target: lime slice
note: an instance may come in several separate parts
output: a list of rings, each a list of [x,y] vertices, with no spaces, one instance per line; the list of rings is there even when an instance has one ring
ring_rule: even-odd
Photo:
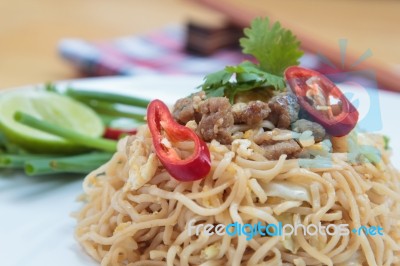
[[[68,154],[86,150],[82,146],[76,145],[61,138],[23,125],[15,121],[13,117],[16,111],[21,111],[59,126],[93,137],[99,137],[103,134],[104,128],[101,120],[93,110],[81,103],[68,97],[51,92],[36,90],[17,90],[0,94],[0,129],[10,141],[15,143],[28,150],[39,153],[61,153]]]

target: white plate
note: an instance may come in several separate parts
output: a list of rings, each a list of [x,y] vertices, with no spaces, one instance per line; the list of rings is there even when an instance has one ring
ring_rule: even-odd
[[[79,204],[74,200],[82,192],[81,185],[82,178],[75,178],[27,177],[19,173],[8,173],[1,170],[0,175],[0,264],[6,266],[35,265],[82,266],[98,265],[82,249],[73,238],[75,223],[74,219],[70,217],[70,213],[79,209]],[[64,86],[68,84],[75,87],[101,89],[132,94],[152,98],[159,98],[171,104],[175,99],[193,92],[195,87],[201,83],[202,78],[194,76],[142,76],[144,77],[100,78],[68,81],[58,83]],[[361,117],[365,117],[369,107],[382,116],[382,130],[377,130],[391,137],[391,143],[395,156],[395,165],[400,166],[400,139],[398,125],[398,112],[400,104],[400,94],[380,91],[377,95],[366,90],[355,89],[347,86],[342,89],[355,93],[354,99],[363,100],[360,104]],[[28,86],[18,89],[29,89],[36,86]],[[377,97],[379,98],[379,104],[372,101]],[[379,119],[376,115],[371,121]]]

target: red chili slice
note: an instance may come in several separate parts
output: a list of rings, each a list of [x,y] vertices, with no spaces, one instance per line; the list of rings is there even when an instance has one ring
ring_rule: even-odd
[[[180,181],[195,181],[203,178],[210,172],[211,166],[211,158],[209,150],[205,142],[197,136],[195,132],[192,130],[175,122],[167,106],[161,100],[153,100],[149,105],[147,111],[147,119],[156,153],[159,159],[167,171],[176,179]],[[194,141],[194,152],[187,158],[181,159],[173,148],[168,145],[165,145],[163,139],[166,138],[169,142],[188,141]]]
[[[132,135],[137,133],[137,130],[135,129],[131,129],[129,130],[125,129],[121,129],[111,128],[107,127],[103,135],[103,137],[110,139],[118,140],[119,139],[124,135]]]
[[[300,105],[311,117],[316,122],[322,125],[330,135],[338,137],[346,135],[356,126],[358,120],[359,114],[357,110],[334,83],[325,76],[316,71],[296,66],[291,66],[284,71],[286,82],[297,97]]]

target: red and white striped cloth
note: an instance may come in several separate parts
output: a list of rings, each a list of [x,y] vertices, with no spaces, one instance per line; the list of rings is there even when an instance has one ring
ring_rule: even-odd
[[[183,27],[175,26],[172,26],[140,36],[128,36],[115,39],[96,42],[90,42],[80,39],[65,39],[60,42],[59,51],[62,57],[69,61],[84,74],[89,75],[101,76],[106,75],[122,75],[155,74],[159,73],[166,74],[204,74],[219,70],[223,68],[227,65],[232,65],[240,62],[246,57],[241,54],[239,50],[229,49],[222,50],[208,57],[198,56],[186,53],[184,49],[185,41],[185,32]]]
[[[81,71],[83,75],[92,76],[129,75],[152,74],[190,74],[203,75],[223,69],[227,65],[234,65],[239,63],[249,57],[242,54],[239,49],[222,49],[210,56],[197,56],[186,52],[184,48],[185,44],[185,31],[184,27],[178,26],[169,26],[153,32],[144,35],[120,37],[115,39],[92,42],[81,39],[65,39],[60,42],[59,47],[59,52],[61,56],[72,63],[75,67]],[[351,74],[351,79],[367,87],[376,87],[375,81],[364,77],[355,73],[343,73],[338,69],[332,71],[332,66],[329,62],[325,62],[323,57],[307,53],[300,60],[302,66],[314,69],[323,73],[335,73],[340,72],[342,77],[347,77]]]

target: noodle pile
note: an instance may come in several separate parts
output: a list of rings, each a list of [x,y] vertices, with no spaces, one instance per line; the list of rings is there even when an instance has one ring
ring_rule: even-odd
[[[387,155],[383,154],[383,162],[378,166],[370,163],[354,164],[348,162],[344,153],[331,153],[331,164],[323,167],[309,168],[300,167],[300,159],[288,159],[283,154],[278,161],[267,161],[255,143],[248,139],[235,140],[229,147],[213,141],[209,144],[212,160],[212,170],[205,179],[194,182],[178,182],[165,171],[155,155],[147,126],[143,126],[136,136],[120,140],[118,150],[110,161],[87,176],[84,182],[83,208],[76,214],[78,222],[75,236],[87,252],[104,266],[113,265],[145,266],[172,265],[298,265],[400,265],[400,175],[390,164]],[[228,235],[189,235],[188,224],[194,218],[197,224],[229,224],[234,222],[255,224],[260,221],[265,224],[277,223],[304,224],[349,224],[350,229],[362,226],[382,226],[385,234],[372,236],[362,232],[358,235],[351,233],[347,236],[327,235],[305,236],[301,233],[287,237],[257,235],[248,242],[245,235],[232,237]],[[190,152],[191,143],[175,143],[183,153]]]

